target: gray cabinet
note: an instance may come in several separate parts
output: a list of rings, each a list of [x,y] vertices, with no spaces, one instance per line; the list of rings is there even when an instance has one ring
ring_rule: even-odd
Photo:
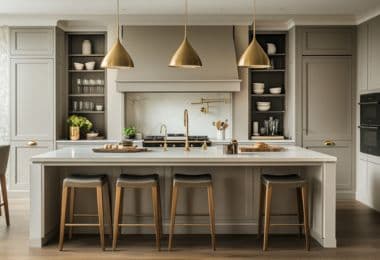
[[[351,55],[353,50],[353,32],[352,28],[316,28],[313,27],[309,28],[304,28],[302,33],[303,51],[303,55]]]
[[[368,89],[371,90],[380,89],[380,75],[379,71],[380,65],[380,16],[373,19],[368,22]]]
[[[34,139],[41,140],[53,140],[54,118],[54,63],[53,59],[11,59],[11,68],[10,72],[12,108],[11,129],[11,140],[30,140]]]
[[[11,56],[54,56],[54,30],[51,28],[10,28],[10,52]]]
[[[9,186],[10,190],[20,190],[24,191],[29,189],[30,169],[30,161],[32,156],[47,152],[53,149],[53,142],[45,141],[18,141],[16,142],[12,142],[11,149],[11,162],[10,166],[12,174],[10,176]]]
[[[368,90],[368,23],[363,23],[358,26],[357,41],[357,84],[359,92],[364,92]]]
[[[341,140],[351,140],[352,116],[352,66],[351,57],[347,56],[312,56],[303,58],[302,84],[303,88],[303,141],[328,139]]]
[[[316,141],[312,142],[305,142],[304,145],[305,148],[333,156],[338,158],[337,164],[336,175],[337,191],[349,191],[353,188],[354,179],[352,163],[352,151],[351,142],[343,141],[335,141],[335,145],[328,146],[324,142],[320,142]]]

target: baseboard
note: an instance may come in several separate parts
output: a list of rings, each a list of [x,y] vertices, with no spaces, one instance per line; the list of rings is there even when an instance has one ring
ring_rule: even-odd
[[[352,191],[337,191],[336,195],[336,199],[339,201],[340,200],[356,200],[356,192]]]

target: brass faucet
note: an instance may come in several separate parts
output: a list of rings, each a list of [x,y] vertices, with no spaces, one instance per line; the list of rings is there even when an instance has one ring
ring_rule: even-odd
[[[161,135],[163,131],[164,133],[164,140],[163,151],[168,151],[167,138],[167,126],[164,124],[162,124],[160,129],[160,133]]]
[[[184,119],[185,135],[185,145],[184,150],[186,151],[190,151],[189,142],[189,120],[188,111],[186,108],[184,111]]]

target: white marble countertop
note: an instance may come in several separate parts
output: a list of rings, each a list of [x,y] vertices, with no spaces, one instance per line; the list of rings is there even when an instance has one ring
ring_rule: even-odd
[[[83,146],[79,147],[68,147],[31,157],[33,163],[54,164],[79,164],[83,163],[92,164],[96,164],[100,163],[107,164],[162,165],[196,165],[200,164],[205,165],[246,165],[257,164],[280,163],[286,164],[297,163],[311,163],[336,162],[336,157],[316,152],[299,147],[293,146],[285,146],[286,150],[279,152],[259,152],[239,154],[234,155],[224,154],[222,149],[217,147],[210,147],[205,151],[199,148],[192,148],[190,152],[183,151],[183,148],[169,148],[169,151],[165,152],[160,148],[152,148],[150,152],[132,153],[96,153],[92,151],[93,146]]]

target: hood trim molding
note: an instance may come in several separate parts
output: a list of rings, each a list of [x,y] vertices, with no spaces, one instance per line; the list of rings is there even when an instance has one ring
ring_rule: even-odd
[[[141,80],[137,81],[117,80],[116,83],[117,87],[117,91],[122,92],[190,92],[239,92],[241,85],[241,80],[237,79],[238,80],[151,80],[147,81]]]

